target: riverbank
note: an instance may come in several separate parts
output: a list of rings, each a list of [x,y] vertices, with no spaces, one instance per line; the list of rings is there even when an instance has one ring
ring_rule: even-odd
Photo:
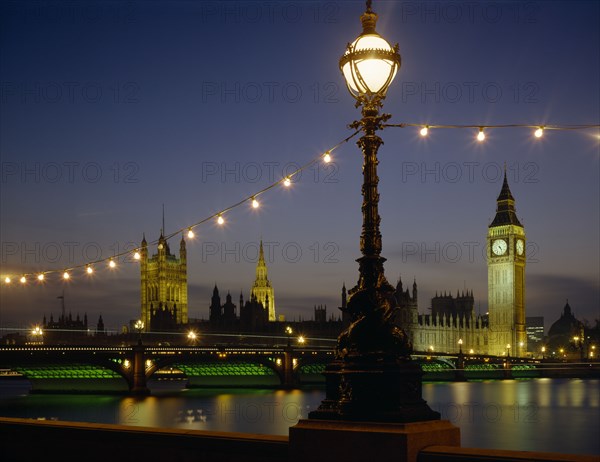
[[[290,448],[293,436],[268,436],[256,434],[225,433],[210,431],[159,429],[142,427],[133,428],[120,425],[78,423],[74,422],[40,422],[0,417],[0,444],[4,457],[14,462],[25,462],[48,457],[48,448],[66,448],[54,455],[64,462],[79,461],[84,457],[87,462],[146,460],[179,461],[207,460],[217,462],[241,459],[247,462],[283,462],[299,460]],[[599,457],[591,455],[470,448],[446,446],[427,446],[423,444],[407,462],[422,462],[469,461],[506,462],[510,461],[571,462],[597,462]],[[397,460],[399,455],[407,451],[401,440],[396,441],[391,434],[379,434],[375,437],[367,424],[363,424],[365,430],[359,433],[361,437],[377,441],[378,445],[393,446],[395,450],[386,452],[378,460]],[[324,462],[330,459],[323,457],[323,448],[313,446],[306,451],[314,462]],[[355,453],[343,458],[349,462],[364,460],[364,455]],[[416,424],[386,424],[386,428],[396,428],[400,431]],[[376,453],[376,448],[370,447],[361,452]],[[415,426],[428,425],[425,421]]]

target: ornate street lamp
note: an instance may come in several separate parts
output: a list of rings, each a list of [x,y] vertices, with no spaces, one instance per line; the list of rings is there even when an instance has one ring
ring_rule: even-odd
[[[43,329],[36,325],[32,330],[31,332],[33,339],[33,344],[43,344]]]
[[[579,336],[574,336],[573,339],[575,347],[579,352],[580,354],[580,360],[584,362],[584,336],[582,333],[581,337]]]
[[[138,345],[141,345],[142,343],[142,331],[144,328],[144,322],[141,320],[137,320],[134,326],[135,328],[138,332]]]
[[[191,330],[187,332],[187,337],[191,345],[195,346],[198,338],[198,334],[193,330]]]
[[[407,422],[440,419],[440,414],[430,409],[421,397],[421,366],[411,361],[412,346],[404,331],[393,323],[395,304],[393,298],[394,289],[385,278],[383,264],[386,259],[381,256],[382,244],[378,206],[379,200],[377,166],[377,150],[383,142],[376,132],[391,115],[379,113],[388,89],[401,64],[398,45],[392,46],[376,32],[377,13],[372,12],[370,0],[361,19],[363,31],[347,48],[339,63],[349,91],[356,100],[356,107],[361,107],[362,119],[351,124],[351,128],[362,130],[363,135],[357,142],[363,153],[362,215],[363,219],[360,241],[359,276],[357,285],[348,292],[350,296],[345,311],[350,315],[351,325],[338,337],[335,360],[326,368],[326,397],[319,408],[308,415],[310,419],[330,419],[354,421]]]

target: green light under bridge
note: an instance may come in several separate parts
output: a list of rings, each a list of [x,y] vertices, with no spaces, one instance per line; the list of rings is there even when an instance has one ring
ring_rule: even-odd
[[[121,378],[121,376],[114,371],[97,366],[91,365],[79,364],[57,365],[47,364],[43,366],[37,366],[17,367],[13,369],[32,380],[41,379],[110,379]]]
[[[189,377],[224,376],[275,376],[276,374],[274,370],[264,365],[257,363],[235,362],[228,362],[226,363],[185,364],[175,364],[173,367],[182,371]]]

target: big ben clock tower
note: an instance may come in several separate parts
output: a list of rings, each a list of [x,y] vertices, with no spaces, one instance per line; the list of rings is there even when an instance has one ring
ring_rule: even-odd
[[[489,226],[487,237],[488,289],[489,324],[489,355],[509,355],[521,357],[526,355],[527,349],[527,342],[525,322],[525,264],[526,260],[525,247],[525,234],[524,229],[515,212],[515,201],[508,184],[505,169],[502,188],[497,200],[497,208],[495,218]]]

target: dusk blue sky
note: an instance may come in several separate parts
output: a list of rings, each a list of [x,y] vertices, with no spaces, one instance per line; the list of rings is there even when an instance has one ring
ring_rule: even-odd
[[[359,35],[364,2],[206,2],[194,1],[70,2],[7,1],[0,3],[0,226],[1,276],[64,269],[138,245],[144,232],[150,242],[159,237],[164,203],[167,234],[188,226],[258,191],[352,134],[346,125],[360,117],[337,65],[346,45]],[[485,143],[475,142],[476,129],[438,129],[422,140],[416,128],[388,128],[380,133],[385,143],[379,151],[382,230],[386,274],[390,283],[418,281],[420,311],[425,313],[435,292],[473,289],[477,312],[487,309],[487,269],[483,249],[501,185],[503,163],[529,243],[526,273],[526,315],[545,317],[546,329],[559,316],[567,298],[578,319],[599,318],[599,190],[600,132],[596,131],[547,131],[539,141],[525,128],[487,130]],[[594,1],[470,2],[374,1],[380,35],[399,46],[403,64],[385,99],[384,111],[393,114],[390,123],[455,124],[600,124],[600,6]],[[337,317],[342,282],[350,289],[358,279],[362,157],[354,139],[333,153],[333,164],[306,170],[289,190],[277,187],[260,197],[262,207],[256,212],[246,204],[226,214],[227,225],[221,229],[211,222],[196,228],[197,238],[188,242],[189,317],[207,319],[212,287],[247,297],[254,281],[258,241],[263,238],[278,311],[288,319],[312,317],[313,305],[325,304]],[[0,328],[26,328],[61,309],[57,297],[64,291],[67,309],[96,321],[101,313],[109,330],[140,316],[138,264],[121,260],[116,271],[99,268],[91,280],[79,269],[66,284],[54,273],[43,283],[0,285]],[[178,253],[179,237],[171,241],[171,250]]]

